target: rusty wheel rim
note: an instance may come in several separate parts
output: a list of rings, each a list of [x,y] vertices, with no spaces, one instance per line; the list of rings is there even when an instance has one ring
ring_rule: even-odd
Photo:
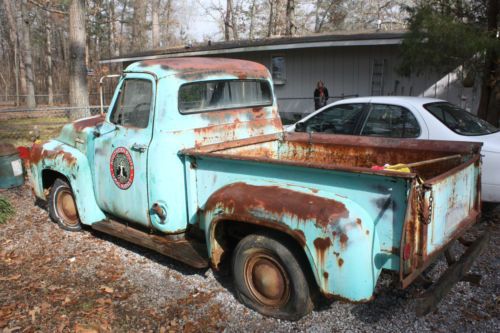
[[[289,300],[290,294],[289,281],[288,276],[282,265],[270,254],[265,252],[257,252],[247,259],[245,266],[245,282],[250,292],[255,299],[263,305],[273,307],[278,307],[284,305]]]
[[[59,216],[66,225],[71,226],[76,226],[79,224],[79,220],[77,212],[76,206],[73,195],[69,189],[61,189],[58,193],[56,198],[56,202],[57,210]]]

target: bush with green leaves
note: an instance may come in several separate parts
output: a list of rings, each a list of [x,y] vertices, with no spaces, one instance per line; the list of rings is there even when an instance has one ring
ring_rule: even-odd
[[[6,222],[14,213],[14,209],[8,200],[3,197],[0,196],[0,224],[2,224]]]

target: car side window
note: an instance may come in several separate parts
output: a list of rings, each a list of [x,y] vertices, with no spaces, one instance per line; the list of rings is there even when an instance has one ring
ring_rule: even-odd
[[[302,125],[306,132],[314,132],[338,134],[343,134],[352,135],[358,123],[363,112],[363,104],[358,103],[356,104],[345,104],[333,106],[321,112],[304,122],[304,125]]]
[[[371,110],[361,132],[361,135],[400,138],[417,138],[420,134],[420,127],[414,115],[410,111],[403,107],[394,105],[378,104],[372,104]]]
[[[152,84],[150,80],[136,79],[127,79],[123,83],[109,119],[111,123],[127,127],[145,128],[148,127],[152,98]]]

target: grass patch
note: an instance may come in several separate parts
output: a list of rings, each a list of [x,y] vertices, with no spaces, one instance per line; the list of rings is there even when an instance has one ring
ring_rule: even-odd
[[[15,212],[14,209],[8,200],[3,197],[0,196],[0,224],[4,224],[10,217],[14,215]]]

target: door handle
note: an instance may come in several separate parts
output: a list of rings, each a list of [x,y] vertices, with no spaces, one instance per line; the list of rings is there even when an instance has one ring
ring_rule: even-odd
[[[134,143],[131,148],[133,150],[141,153],[146,151],[147,149],[147,145],[140,144],[136,143]]]

